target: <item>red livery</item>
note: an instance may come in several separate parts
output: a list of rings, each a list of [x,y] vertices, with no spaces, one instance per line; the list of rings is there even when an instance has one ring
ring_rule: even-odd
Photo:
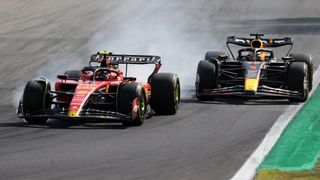
[[[137,125],[141,125],[145,119],[153,114],[175,114],[178,110],[180,98],[180,84],[178,76],[172,73],[158,73],[161,66],[161,61],[159,56],[136,55],[123,55],[113,54],[106,52],[99,52],[96,54],[92,55],[88,66],[85,67],[80,70],[70,70],[61,75],[56,76],[59,80],[55,83],[55,90],[52,90],[50,83],[44,78],[37,80],[32,80],[27,83],[22,97],[19,104],[18,113],[18,117],[24,118],[26,122],[33,124],[38,124],[45,123],[48,118],[57,118],[65,120],[69,120],[89,122],[122,122],[125,126]],[[137,82],[135,77],[127,77],[127,69],[129,64],[155,64],[154,70],[146,82]],[[118,68],[119,64],[126,64],[125,74]]]

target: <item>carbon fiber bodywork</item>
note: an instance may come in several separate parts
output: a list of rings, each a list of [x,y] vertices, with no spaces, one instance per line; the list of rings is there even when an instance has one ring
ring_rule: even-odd
[[[293,39],[288,37],[281,39],[264,39],[260,37],[264,34],[251,34],[256,38],[240,38],[233,36],[228,37],[226,43],[232,57],[232,59],[218,51],[211,51],[211,57],[206,57],[205,61],[208,63],[202,62],[202,70],[200,66],[200,71],[204,72],[200,77],[199,68],[200,62],[198,68],[196,84],[196,93],[198,98],[204,97],[235,96],[239,96],[253,98],[259,98],[263,97],[274,98],[288,98],[299,99],[304,96],[303,92],[293,90],[288,87],[288,74],[289,66],[297,60],[293,56],[288,56],[293,45]],[[280,47],[283,46],[290,46],[288,51],[284,55],[284,57],[278,58],[274,57],[274,51],[265,47],[273,48]],[[229,44],[245,47],[238,50],[236,58],[229,46]],[[309,66],[308,71],[310,74],[305,74],[307,80],[306,83],[312,84],[312,71]],[[212,79],[213,82],[202,82],[204,87],[200,87],[201,78],[205,81]],[[214,75],[211,74],[210,78],[205,74],[213,71]]]
[[[285,98],[300,97],[301,93],[297,91],[286,90],[286,86],[287,74],[286,74],[289,61],[287,62],[263,62],[229,61],[221,62],[215,61],[218,65],[218,87],[214,89],[206,89],[202,92],[197,92],[201,96],[232,96],[255,97],[260,97],[267,96],[277,98]],[[250,73],[254,73],[250,75],[257,76],[259,83],[258,87],[256,91],[245,91],[244,83],[245,85],[245,79],[246,79]],[[249,69],[253,67],[256,69]]]

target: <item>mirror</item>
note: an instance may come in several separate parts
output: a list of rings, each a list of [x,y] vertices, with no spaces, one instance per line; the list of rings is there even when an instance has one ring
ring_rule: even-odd
[[[67,80],[68,79],[68,75],[57,75],[57,78],[61,80]]]

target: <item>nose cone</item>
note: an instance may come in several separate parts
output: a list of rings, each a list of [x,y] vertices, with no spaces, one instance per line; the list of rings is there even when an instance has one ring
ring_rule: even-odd
[[[245,79],[245,92],[250,94],[253,93],[253,94],[257,91],[258,85],[259,83],[257,79]]]
[[[78,115],[78,110],[74,109],[69,109],[68,114],[69,117],[77,117]]]

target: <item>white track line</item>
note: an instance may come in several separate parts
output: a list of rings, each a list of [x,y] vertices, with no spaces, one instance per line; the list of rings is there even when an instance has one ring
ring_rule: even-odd
[[[302,103],[298,105],[290,105],[284,114],[283,114],[279,117],[266,135],[262,142],[249,158],[247,160],[245,163],[237,172],[233,177],[232,180],[240,180],[253,179],[256,173],[256,170],[261,163],[264,158],[269,152],[279,138],[281,134],[288,124],[299,110],[300,110],[304,103]],[[313,85],[314,85],[310,94],[311,96],[319,83],[320,77],[320,67],[318,67],[318,68],[314,74]]]

